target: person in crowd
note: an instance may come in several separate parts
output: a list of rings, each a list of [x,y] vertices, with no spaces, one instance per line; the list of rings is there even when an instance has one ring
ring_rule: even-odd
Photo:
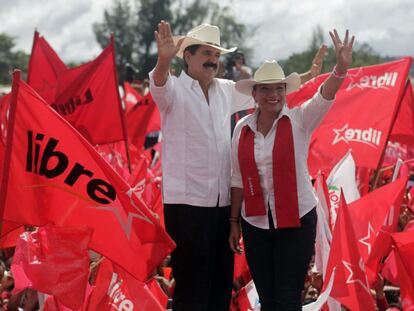
[[[335,29],[330,33],[336,53],[336,64],[332,72],[313,97],[301,106],[290,110],[286,104],[286,95],[298,89],[302,81],[296,72],[286,77],[280,65],[275,61],[267,61],[257,70],[252,79],[239,80],[236,84],[236,88],[240,93],[252,96],[258,106],[255,112],[239,121],[234,132],[232,147],[231,214],[230,218],[231,228],[229,238],[230,248],[236,253],[240,253],[240,218],[247,261],[259,296],[262,311],[273,310],[301,310],[301,293],[310,260],[314,250],[316,227],[316,199],[309,176],[307,164],[308,147],[312,132],[319,124],[332,105],[335,95],[347,74],[347,70],[352,61],[352,49],[355,37],[350,38],[347,30],[343,42]]]
[[[227,68],[225,77],[234,81],[237,81],[243,79],[247,79],[251,77],[253,72],[251,68],[246,65],[246,63],[244,55],[242,52],[237,51],[232,56],[229,61],[227,65]]]
[[[149,86],[149,81],[146,77],[143,81],[143,85],[142,83],[143,89],[143,94],[142,94],[143,96],[147,95],[150,91]],[[174,74],[172,73],[174,69],[173,68],[169,68],[171,74]]]
[[[376,282],[373,284],[373,288],[375,292],[375,301],[379,311],[385,311],[387,310],[389,306],[384,292],[384,279],[380,273],[378,273]]]
[[[134,80],[131,85],[131,86],[139,95],[144,96],[144,88],[142,82],[139,80]]]

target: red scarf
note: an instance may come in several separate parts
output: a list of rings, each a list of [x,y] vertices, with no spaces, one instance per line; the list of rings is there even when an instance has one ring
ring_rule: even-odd
[[[299,210],[297,191],[294,145],[292,129],[290,119],[286,116],[282,116],[279,120],[277,126],[272,155],[273,179],[275,198],[275,210],[278,228],[300,227]],[[239,140],[238,155],[239,163],[243,184],[243,191],[245,206],[245,213],[247,217],[266,215],[266,208],[257,167],[254,155],[254,133],[248,126],[244,126],[241,132]]]

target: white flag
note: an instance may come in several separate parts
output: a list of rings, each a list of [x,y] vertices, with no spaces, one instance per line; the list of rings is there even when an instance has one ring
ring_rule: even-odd
[[[319,171],[315,184],[315,188],[318,199],[317,207],[316,208],[318,219],[316,231],[315,252],[315,264],[313,268],[314,271],[322,273],[325,278],[325,274],[329,256],[330,249],[330,245],[332,238],[332,234],[329,225],[329,198],[327,197],[325,185],[324,186],[325,181],[323,177]]]
[[[329,191],[329,195],[331,206],[331,225],[332,231],[336,220],[336,211],[339,206],[339,202],[341,190],[343,191],[346,203],[348,204],[360,198],[360,195],[357,187],[355,170],[356,172],[355,162],[353,158],[350,149],[343,158],[335,165],[327,179],[327,183]]]

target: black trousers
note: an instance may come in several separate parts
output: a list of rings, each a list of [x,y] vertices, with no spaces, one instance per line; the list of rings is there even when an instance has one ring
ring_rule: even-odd
[[[176,284],[173,297],[173,311],[229,311],[232,287],[234,256],[228,245],[230,207],[200,207],[177,204],[164,204],[165,228],[175,242],[177,246],[171,256],[171,263]]]
[[[301,299],[301,291],[303,290],[304,282],[310,261],[314,251],[317,218],[316,209],[314,209],[301,218],[301,228],[290,228],[274,229],[272,218],[269,214],[270,229],[263,229],[253,226],[242,219],[242,229],[247,261],[258,293],[262,311],[293,311],[302,310]]]

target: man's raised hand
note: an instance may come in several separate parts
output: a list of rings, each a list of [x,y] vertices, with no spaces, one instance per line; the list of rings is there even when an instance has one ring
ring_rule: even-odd
[[[174,57],[178,51],[180,47],[183,40],[182,38],[175,46],[171,30],[169,23],[162,20],[158,25],[158,31],[154,32],[156,40],[158,52],[158,61],[169,64]]]

